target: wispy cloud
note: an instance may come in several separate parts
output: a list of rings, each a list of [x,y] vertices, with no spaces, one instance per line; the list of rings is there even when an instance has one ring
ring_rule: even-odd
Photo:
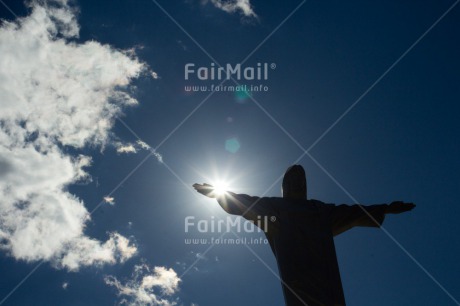
[[[139,140],[134,143],[125,143],[119,142],[115,143],[117,153],[127,153],[125,154],[133,153],[137,153],[140,149],[147,150],[152,150],[150,146],[146,143],[143,141]]]
[[[117,153],[123,154],[127,154],[136,153],[140,151],[138,150],[145,150],[150,151],[150,152],[161,164],[163,161],[163,156],[159,153],[155,151],[152,147],[143,141],[142,140],[138,140],[134,143],[125,143],[119,142],[115,143]]]
[[[151,148],[148,144],[140,140],[139,140],[135,143],[143,149],[148,150],[152,149]]]
[[[3,21],[0,32],[0,248],[17,259],[28,261],[46,260],[52,262],[55,266],[75,270],[81,266],[125,261],[136,253],[136,247],[126,238],[117,233],[110,233],[108,241],[102,242],[84,235],[84,227],[90,216],[82,201],[68,191],[67,185],[90,178],[85,169],[91,164],[91,157],[70,155],[64,148],[71,147],[75,150],[88,146],[104,146],[110,142],[110,131],[117,115],[121,114],[122,108],[138,102],[125,90],[132,80],[148,69],[132,55],[94,41],[76,43],[79,29],[74,10],[63,1],[31,2],[31,14],[13,22]]]
[[[201,4],[206,4],[209,2],[215,6],[215,7],[224,11],[228,13],[239,13],[246,17],[254,18],[258,18],[258,17],[254,11],[252,5],[250,4],[250,0],[203,0]]]
[[[152,269],[146,264],[136,265],[131,279],[124,283],[123,283],[114,276],[106,276],[104,279],[106,284],[114,287],[117,289],[117,293],[122,299],[120,304],[125,305],[155,305],[168,306],[177,305],[177,301],[171,300],[171,296],[179,290],[179,284],[181,280],[173,269],[168,269],[164,267],[155,267]]]

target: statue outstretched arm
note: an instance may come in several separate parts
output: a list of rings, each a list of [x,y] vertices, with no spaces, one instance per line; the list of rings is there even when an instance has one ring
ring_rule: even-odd
[[[384,220],[386,214],[397,214],[411,210],[416,206],[412,203],[405,203],[401,201],[395,201],[390,204],[368,205],[362,205],[358,204],[352,205],[333,205],[329,215],[331,224],[333,230],[333,234],[337,235],[346,231],[356,226],[373,227],[380,227]]]
[[[194,184],[193,186],[195,190],[201,194],[206,196],[210,198],[215,198],[221,207],[228,213],[242,216],[250,220],[257,219],[257,215],[266,214],[266,211],[260,206],[265,206],[258,202],[260,202],[262,198],[248,195],[244,194],[238,194],[228,191],[224,193],[218,194],[214,191],[214,187],[209,184],[204,183],[202,184]]]

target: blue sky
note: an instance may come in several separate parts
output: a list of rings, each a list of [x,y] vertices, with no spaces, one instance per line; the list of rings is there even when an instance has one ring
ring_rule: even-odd
[[[188,238],[235,238],[231,232],[200,232],[196,226],[185,232],[185,220],[189,215],[197,221],[226,220],[227,216],[214,201],[198,196],[191,188],[192,183],[226,181],[232,191],[254,195],[280,196],[280,177],[293,162],[301,163],[307,171],[308,197],[331,203],[381,204],[400,199],[418,205],[411,213],[387,216],[383,230],[356,228],[335,238],[335,242],[347,305],[456,305],[460,302],[458,218],[460,210],[456,196],[460,186],[459,138],[460,64],[459,1],[388,2],[333,2],[286,1],[268,4],[263,1],[122,1],[55,1],[42,4],[3,0],[0,4],[0,188],[0,242],[0,305],[225,305],[284,305],[274,257],[268,245],[186,244]],[[243,85],[263,86],[263,91],[237,95],[233,92],[187,92],[188,86],[217,86],[220,80],[185,79],[185,64],[209,68],[213,62],[233,66],[245,60],[242,68],[268,63],[267,80],[238,80]],[[239,232],[241,238],[263,239],[263,233]],[[222,85],[235,85],[231,79]]]

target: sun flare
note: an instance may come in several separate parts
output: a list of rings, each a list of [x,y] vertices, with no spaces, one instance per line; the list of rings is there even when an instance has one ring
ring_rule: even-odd
[[[212,184],[214,188],[214,193],[218,196],[224,195],[227,191],[229,186],[228,185],[226,182],[221,181],[217,181]]]

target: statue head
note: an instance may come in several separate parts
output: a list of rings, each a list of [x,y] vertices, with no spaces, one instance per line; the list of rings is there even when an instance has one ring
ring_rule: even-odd
[[[307,189],[306,182],[306,178],[305,171],[301,165],[293,165],[288,168],[285,173],[282,184],[282,192],[283,198],[296,199],[306,199]]]

